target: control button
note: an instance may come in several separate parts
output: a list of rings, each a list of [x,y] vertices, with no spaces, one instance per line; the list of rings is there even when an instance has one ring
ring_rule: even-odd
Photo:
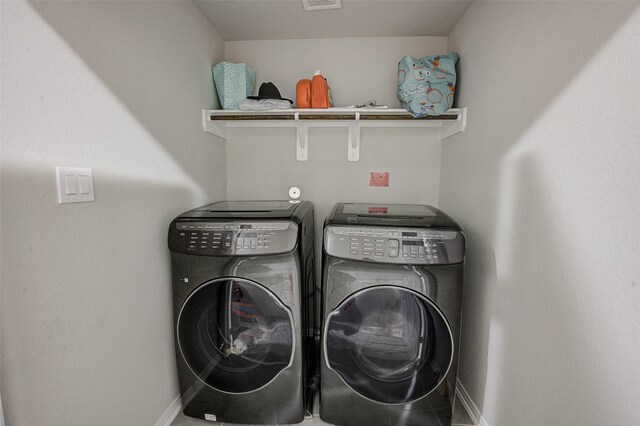
[[[425,255],[423,254],[418,254],[418,258],[425,258]]]
[[[256,246],[255,245],[251,245],[250,248],[252,249],[256,249]]]
[[[390,257],[397,257],[399,253],[398,248],[389,248],[389,250],[388,252]]]
[[[362,241],[365,242],[371,242],[371,239],[367,238],[363,238]]]
[[[394,236],[394,232],[392,231],[388,231],[387,234],[389,236]]]
[[[362,245],[363,247],[367,247],[372,248],[373,246],[373,244],[369,243],[363,243]]]
[[[226,230],[235,230],[235,226],[233,225],[225,225],[224,228]]]
[[[375,256],[378,257],[383,257],[384,255],[384,253],[382,252],[375,252]]]
[[[406,258],[408,257],[408,254],[407,253],[403,253],[403,257]]]
[[[350,241],[357,241],[360,240],[356,237],[352,237],[351,236]]]
[[[416,258],[416,254],[411,254],[410,257],[412,258]]]
[[[360,253],[356,250],[350,250],[349,253],[352,254],[357,254]]]
[[[371,251],[364,251],[363,249],[362,254],[365,255],[371,255]]]
[[[380,243],[384,243],[385,240],[383,239],[376,239],[375,242]]]
[[[224,244],[224,248],[229,248],[231,247],[231,243],[229,242],[225,242]]]
[[[388,241],[388,247],[399,247],[399,241],[394,239],[392,239]]]

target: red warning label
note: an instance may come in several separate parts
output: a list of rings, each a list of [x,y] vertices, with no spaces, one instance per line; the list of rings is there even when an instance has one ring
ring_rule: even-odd
[[[379,207],[369,206],[368,209],[368,213],[371,214],[387,214],[388,212],[388,208],[386,207]]]
[[[389,187],[389,172],[370,172],[370,176],[369,187]]]

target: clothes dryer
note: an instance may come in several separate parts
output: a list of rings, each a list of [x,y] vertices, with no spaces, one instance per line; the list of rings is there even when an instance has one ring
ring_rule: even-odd
[[[313,346],[314,290],[313,205],[309,202],[268,201],[248,202],[225,201],[211,204],[184,213],[174,219],[170,226],[168,240],[171,255],[176,357],[183,413],[188,416],[221,422],[264,424],[298,423],[304,419],[305,408],[310,409],[312,395],[309,384],[315,371]]]
[[[445,425],[451,423],[452,403],[455,394],[461,311],[465,238],[459,226],[449,217],[437,209],[427,205],[393,205],[340,203],[336,205],[325,223],[323,247],[323,326],[321,350],[321,371],[320,416],[324,421],[338,425]]]

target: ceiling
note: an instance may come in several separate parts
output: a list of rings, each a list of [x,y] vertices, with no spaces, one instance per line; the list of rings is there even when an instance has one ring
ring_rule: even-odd
[[[196,4],[209,20],[225,41],[350,37],[444,36],[448,35],[471,1],[461,0],[341,0],[342,8],[306,12],[300,0],[195,0]]]

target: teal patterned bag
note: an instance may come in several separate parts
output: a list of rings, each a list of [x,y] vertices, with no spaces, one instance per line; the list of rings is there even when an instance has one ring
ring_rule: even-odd
[[[397,95],[403,107],[415,117],[423,117],[429,115],[441,115],[448,109],[452,107],[456,83],[456,76],[455,65],[459,58],[458,53],[451,53],[444,55],[433,55],[417,59],[410,56],[403,57],[398,64],[398,74]]]
[[[253,95],[255,84],[256,75],[254,70],[248,65],[243,63],[237,64],[226,62],[221,62],[212,67],[212,73],[217,93],[222,109],[229,110],[227,109],[237,110],[241,101],[245,100],[248,96]]]

